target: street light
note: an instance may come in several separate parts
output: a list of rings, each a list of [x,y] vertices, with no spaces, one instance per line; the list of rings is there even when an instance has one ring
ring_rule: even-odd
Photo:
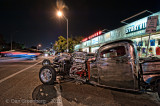
[[[61,17],[62,16],[62,12],[60,10],[59,12],[58,10],[57,15]]]
[[[37,46],[37,51],[39,46],[40,48],[41,46],[41,44],[40,44],[38,45]]]
[[[67,23],[67,53],[68,51],[68,20],[61,11],[58,11],[57,14],[60,18],[61,17],[63,16],[65,19]]]

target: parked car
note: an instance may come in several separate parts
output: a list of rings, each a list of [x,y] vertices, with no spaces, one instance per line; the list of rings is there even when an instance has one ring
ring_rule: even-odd
[[[75,66],[77,69],[71,71],[71,68],[67,75],[71,78],[73,74],[75,79],[81,80],[91,84],[98,85],[96,86],[108,87],[116,89],[121,89],[133,91],[147,91],[158,92],[158,93],[160,97],[160,60],[159,58],[151,59],[144,59],[140,61],[138,56],[137,49],[133,42],[130,40],[118,40],[120,41],[115,41],[108,43],[107,43],[100,47],[97,53],[96,58],[90,59],[89,60],[91,61],[84,61],[84,58],[86,58],[86,54],[81,54],[81,53],[76,56],[75,61],[81,65],[83,66],[77,67]],[[54,84],[55,79],[56,75],[56,71],[55,71],[54,67],[50,66],[51,67],[42,67],[39,74],[40,76],[40,80],[45,84]],[[46,79],[50,79],[48,80],[46,82]]]

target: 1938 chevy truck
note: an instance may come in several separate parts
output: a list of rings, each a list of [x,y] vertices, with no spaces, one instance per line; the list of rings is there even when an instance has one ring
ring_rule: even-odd
[[[85,62],[86,64],[86,69],[81,69],[78,73],[78,67],[76,70],[76,67],[71,67],[70,70],[65,70],[68,72],[68,76],[72,77],[74,72],[75,77],[74,77],[76,80],[76,75],[79,80],[82,80],[88,83],[105,87],[109,87],[112,88],[129,90],[138,91],[147,91],[149,90],[154,92],[158,92],[158,93],[160,97],[160,59],[156,58],[149,58],[139,59],[136,46],[134,44],[131,40],[118,40],[120,41],[115,41],[108,43],[105,44],[99,48],[96,57],[92,59],[90,59]],[[41,68],[39,75],[41,82],[45,84],[53,84],[56,79],[56,75],[57,73],[54,68],[54,65],[50,66],[45,66]],[[79,58],[75,58],[75,61],[77,61],[80,63],[84,62],[85,59],[79,57],[85,57],[79,55],[81,53],[77,53]],[[81,55],[83,55],[82,52]]]

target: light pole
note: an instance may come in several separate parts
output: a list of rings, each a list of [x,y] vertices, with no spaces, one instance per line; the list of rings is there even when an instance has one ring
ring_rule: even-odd
[[[58,11],[57,14],[60,18],[61,17],[63,16],[65,19],[67,23],[67,54],[69,50],[68,47],[68,20],[61,11]]]
[[[12,33],[11,35],[11,51],[12,49]]]
[[[13,47],[13,38],[14,34],[17,34],[15,33],[19,31],[14,31],[16,32],[12,32],[10,36],[11,38],[11,45],[10,46],[12,47],[10,47],[12,51]]]

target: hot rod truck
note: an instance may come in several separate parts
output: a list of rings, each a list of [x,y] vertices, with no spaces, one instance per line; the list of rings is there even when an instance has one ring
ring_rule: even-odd
[[[100,86],[107,87],[137,91],[149,91],[158,92],[159,96],[160,94],[160,59],[156,58],[148,58],[140,59],[138,55],[136,46],[134,44],[131,40],[120,40],[116,41],[113,41],[105,44],[101,46],[98,50],[96,57],[88,60],[85,60],[85,58],[86,54],[80,53],[76,53],[75,57],[74,57],[73,61],[75,61],[77,65],[77,69],[75,64],[74,62],[71,66],[70,70],[67,70],[68,74],[66,74],[67,76],[76,78],[80,80],[82,80],[88,83]],[[43,66],[40,71],[39,74],[40,79],[42,83],[47,84],[52,84],[55,82],[57,73],[54,68],[54,64],[49,66]],[[84,65],[82,70],[79,64],[84,64],[84,63],[87,65]]]

